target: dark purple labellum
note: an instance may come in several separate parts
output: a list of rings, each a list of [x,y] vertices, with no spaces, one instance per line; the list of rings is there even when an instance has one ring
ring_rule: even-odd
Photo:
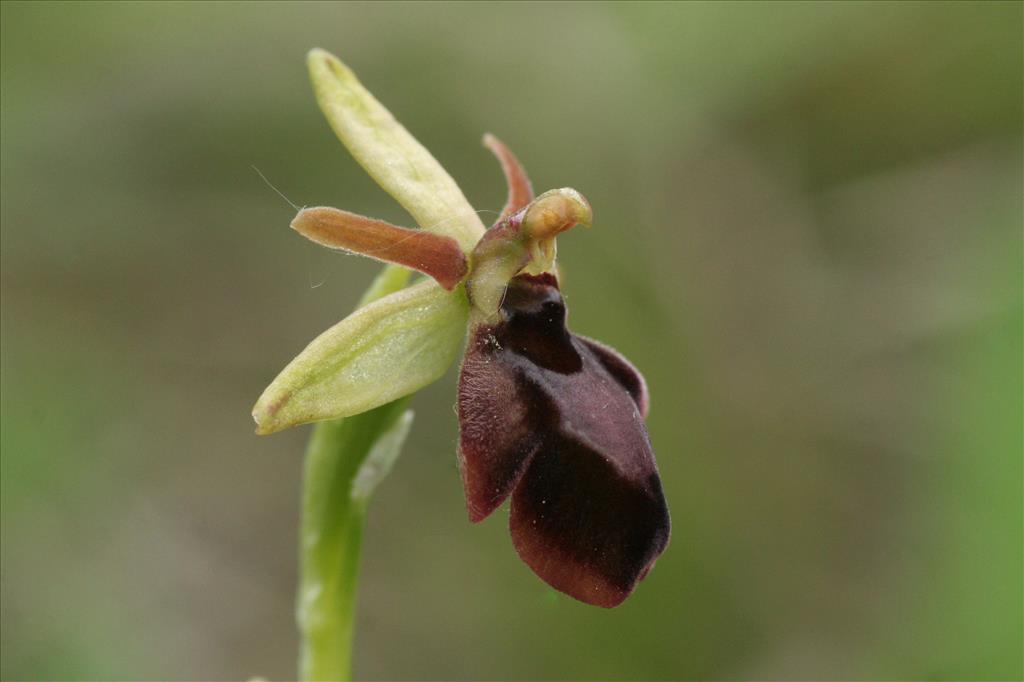
[[[460,377],[458,399],[460,427],[459,457],[470,518],[475,522],[484,519],[512,494],[510,529],[514,544],[523,561],[551,586],[587,603],[607,607],[617,606],[629,595],[667,545],[670,532],[669,515],[644,421],[647,408],[646,385],[637,370],[613,349],[570,333],[565,325],[566,309],[555,278],[549,274],[537,276],[519,275],[511,281],[502,306],[501,321],[472,329]]]

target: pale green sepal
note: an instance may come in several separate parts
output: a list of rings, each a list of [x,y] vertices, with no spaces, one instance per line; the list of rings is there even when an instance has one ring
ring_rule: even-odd
[[[355,415],[412,393],[440,378],[458,355],[462,347],[468,313],[468,305],[463,286],[448,293],[430,279],[390,295],[359,309],[318,337],[289,364],[264,392],[254,407],[253,416],[260,434],[272,433],[298,424]]]
[[[414,414],[412,410],[406,410],[389,428],[378,434],[377,439],[361,465],[352,482],[350,494],[354,503],[364,505],[368,503],[370,498],[377,487],[390,472],[399,455],[412,424]]]
[[[353,72],[333,55],[321,49],[314,49],[307,55],[307,63],[318,102],[332,128],[352,155],[374,180],[409,212],[422,228],[454,238],[466,253],[470,252],[485,230],[484,225],[457,185],[439,163],[391,114],[358,80]]]

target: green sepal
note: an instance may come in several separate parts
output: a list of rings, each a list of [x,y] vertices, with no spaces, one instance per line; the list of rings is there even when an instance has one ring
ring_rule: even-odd
[[[440,164],[392,115],[359,81],[353,72],[335,56],[321,49],[314,49],[307,55],[307,63],[318,102],[333,130],[356,160],[378,184],[406,209],[423,229],[454,238],[466,254],[471,251],[485,230],[484,225],[457,185]]]
[[[298,424],[355,415],[410,394],[440,378],[455,359],[462,348],[468,313],[468,303],[463,286],[447,293],[431,279],[389,295],[359,309],[318,337],[289,364],[264,392],[252,411],[260,434],[272,433]]]

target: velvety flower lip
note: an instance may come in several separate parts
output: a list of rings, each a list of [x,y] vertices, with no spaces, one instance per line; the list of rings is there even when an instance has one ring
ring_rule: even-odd
[[[566,308],[553,273],[516,276],[508,285],[498,322],[477,325],[471,332],[459,380],[458,407],[460,426],[459,458],[471,521],[481,521],[511,495],[510,529],[514,544],[523,561],[551,586],[589,604],[613,608],[627,598],[668,544],[670,529],[669,515],[644,421],[648,398],[643,378],[628,361],[611,348],[572,334],[566,327]]]

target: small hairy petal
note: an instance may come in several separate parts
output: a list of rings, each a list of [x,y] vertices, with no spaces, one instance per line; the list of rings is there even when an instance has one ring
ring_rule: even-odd
[[[359,309],[318,337],[289,364],[261,395],[253,410],[258,434],[272,433],[301,423],[349,416],[363,412],[414,392],[440,378],[455,359],[462,345],[468,312],[468,302],[461,287],[448,294],[430,279],[384,297]]]
[[[330,207],[303,208],[292,221],[291,227],[310,240],[327,247],[339,249],[411,268],[432,277],[447,290],[452,290],[467,273],[467,259],[455,240],[447,236],[395,226],[389,223]]]
[[[499,218],[496,222],[500,222],[527,205],[534,197],[532,187],[525,170],[517,158],[502,141],[493,135],[489,133],[484,135],[483,144],[496,156],[500,163],[508,186],[508,198]]]
[[[503,302],[501,320],[473,328],[461,373],[459,390],[460,456],[471,519],[484,518],[512,492],[510,531],[522,560],[550,585],[582,601],[610,608],[625,599],[667,545],[670,531],[669,515],[642,414],[646,399],[642,379],[632,366],[611,349],[571,334],[565,326],[566,310],[553,274],[516,276],[510,283]]]
[[[331,127],[355,159],[375,181],[408,211],[423,229],[452,237],[466,253],[470,252],[485,230],[482,222],[457,185],[440,164],[392,115],[358,80],[353,72],[335,56],[321,49],[314,49],[307,54],[307,64],[318,102]]]

